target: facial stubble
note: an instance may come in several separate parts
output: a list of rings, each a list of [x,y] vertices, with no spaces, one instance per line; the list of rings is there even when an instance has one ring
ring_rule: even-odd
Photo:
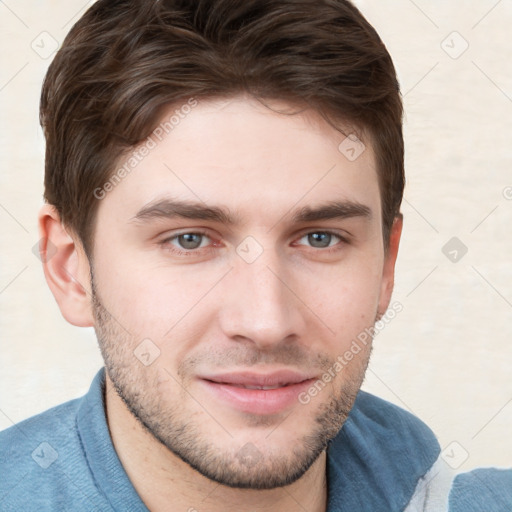
[[[175,380],[176,395],[186,399],[187,391],[179,377],[172,376],[168,370],[159,366],[157,361],[146,368],[133,354],[138,342],[108,311],[99,297],[91,270],[92,305],[95,321],[95,330],[107,373],[117,393],[129,411],[150,435],[176,456],[206,478],[228,487],[246,489],[272,489],[292,484],[305,474],[340,430],[347,418],[363,381],[371,351],[371,345],[352,362],[350,370],[344,367],[345,377],[337,395],[331,385],[330,399],[319,407],[309,433],[294,441],[292,450],[286,448],[279,453],[266,453],[249,441],[235,448],[236,440],[231,439],[229,451],[217,444],[207,430],[202,431],[191,415],[187,416],[181,403],[170,408],[158,394],[160,373],[165,372],[170,380]],[[301,408],[308,406],[299,403],[282,424],[275,427],[289,429],[294,420],[302,424]],[[248,429],[258,423],[257,418],[247,418]],[[332,367],[335,362],[324,358],[323,367]],[[252,361],[259,359],[259,355],[253,352],[246,357]],[[329,392],[327,387],[320,394]],[[270,360],[267,352],[264,360]],[[321,398],[316,396],[311,402]],[[265,419],[258,422],[265,424]]]

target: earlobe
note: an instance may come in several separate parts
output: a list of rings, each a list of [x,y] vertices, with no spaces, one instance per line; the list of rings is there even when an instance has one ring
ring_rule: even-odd
[[[91,304],[89,261],[77,237],[70,236],[62,224],[57,210],[51,205],[45,204],[41,209],[38,216],[40,240],[40,253],[46,280],[57,302],[62,314],[69,323],[77,326],[86,327],[94,325]]]
[[[401,213],[395,218],[391,229],[388,249],[385,255],[384,263],[378,314],[379,318],[384,315],[389,305],[394,287],[394,277],[395,267],[403,225],[403,217]]]

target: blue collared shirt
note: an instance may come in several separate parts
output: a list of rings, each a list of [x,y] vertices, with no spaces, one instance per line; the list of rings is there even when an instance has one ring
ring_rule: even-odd
[[[330,443],[327,452],[328,512],[348,511],[389,512],[399,511],[504,512],[512,512],[512,470],[487,469],[456,476],[450,474],[441,458],[439,445],[431,430],[417,418],[392,404],[361,391],[347,420],[337,436]],[[106,421],[104,398],[105,373],[103,368],[95,377],[88,393],[83,397],[63,404],[17,424],[0,433],[0,511],[117,511],[148,512],[130,481],[114,449]]]

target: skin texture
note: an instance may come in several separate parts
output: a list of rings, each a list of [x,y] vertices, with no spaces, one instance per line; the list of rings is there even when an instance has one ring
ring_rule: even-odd
[[[312,110],[293,115],[278,114],[248,96],[200,101],[167,136],[162,138],[120,183],[106,194],[98,210],[92,266],[75,236],[64,229],[54,209],[46,204],[40,212],[40,233],[57,247],[57,254],[45,263],[45,275],[65,318],[74,325],[95,327],[107,370],[106,404],[109,427],[116,451],[141,498],[152,511],[172,510],[325,510],[327,497],[325,475],[326,443],[341,429],[361,385],[371,351],[370,343],[306,405],[296,400],[271,413],[244,410],[213,392],[203,377],[247,370],[259,376],[287,369],[313,380],[320,378],[389,305],[401,227],[398,218],[392,229],[389,250],[385,253],[382,237],[381,201],[372,144],[353,162],[337,149],[346,136],[329,126]],[[167,198],[225,208],[238,222],[229,225],[222,219],[198,219],[136,214]],[[370,214],[296,222],[293,215],[304,207],[314,208],[334,201],[364,205]],[[273,102],[275,109],[292,107],[282,102]]]

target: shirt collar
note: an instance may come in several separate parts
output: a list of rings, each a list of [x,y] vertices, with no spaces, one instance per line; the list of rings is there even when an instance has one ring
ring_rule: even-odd
[[[87,394],[83,398],[77,412],[76,420],[78,432],[89,467],[97,487],[104,495],[114,510],[128,510],[136,512],[149,512],[130,481],[115,451],[110,435],[106,419],[104,395],[105,389],[105,371],[103,367],[96,375]]]
[[[420,478],[426,474],[439,456],[440,446],[432,431],[419,419],[401,408],[365,392],[360,391],[349,416],[339,433],[331,442],[327,450],[328,512],[343,510],[403,510],[409,502]]]
[[[342,510],[402,510],[410,500],[418,481],[434,463],[440,452],[439,444],[430,429],[413,415],[383,400],[364,392],[360,391],[349,417],[336,437],[330,442],[327,452],[328,512],[336,512]],[[105,496],[115,510],[127,510],[138,512],[149,512],[130,481],[116,453],[110,436],[105,413],[105,371],[103,367],[96,375],[87,394],[83,397],[77,412],[76,421],[85,456],[97,487]]]

